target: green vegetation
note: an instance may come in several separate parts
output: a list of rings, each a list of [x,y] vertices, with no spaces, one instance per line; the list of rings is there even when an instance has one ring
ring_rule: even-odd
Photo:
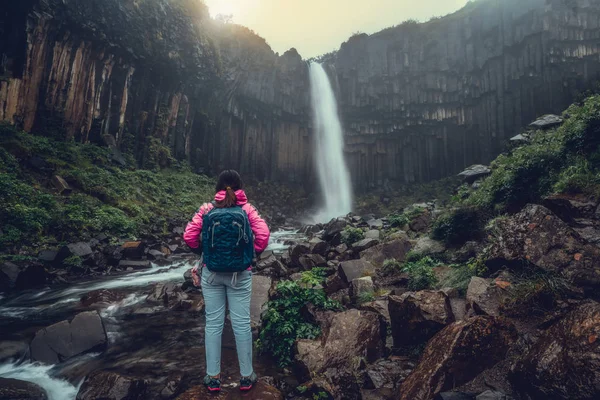
[[[363,230],[359,228],[356,228],[348,226],[342,232],[342,243],[344,243],[348,245],[349,246],[359,241],[364,239],[365,235]]]
[[[482,276],[487,273],[487,269],[481,258],[474,258],[463,264],[451,264],[450,266],[452,269],[450,273],[437,284],[437,288],[441,289],[446,288],[456,288],[463,297],[465,295],[469,284],[473,276]]]
[[[424,208],[416,207],[399,214],[395,213],[390,214],[387,218],[391,226],[401,228],[409,224],[416,218],[423,214],[425,212]]]
[[[464,207],[452,210],[438,217],[433,223],[431,235],[432,239],[442,241],[450,245],[459,245],[471,240],[476,239],[481,236],[482,232],[484,218],[482,218],[483,212],[473,207]]]
[[[468,240],[480,238],[488,221],[498,215],[516,212],[528,203],[539,203],[545,196],[555,193],[582,194],[598,198],[600,194],[600,96],[596,95],[588,98],[580,104],[574,104],[566,110],[563,116],[565,121],[562,126],[546,131],[539,131],[532,133],[530,143],[513,149],[507,153],[501,155],[491,164],[492,172],[476,190],[464,184],[451,200],[455,208],[437,219],[433,224],[432,238],[442,240],[451,245],[459,245]]]
[[[550,131],[538,132],[534,135],[530,144],[515,149],[510,153],[499,156],[492,164],[492,174],[482,183],[481,187],[466,199],[464,203],[480,208],[502,213],[518,210],[527,203],[539,201],[542,197],[557,190],[598,194],[600,166],[600,96],[592,96],[584,101],[582,105],[573,105],[564,113],[565,121],[563,125]]]
[[[375,301],[375,293],[373,292],[364,292],[358,295],[357,302],[358,304],[362,304],[371,302]]]
[[[341,308],[340,304],[328,298],[322,289],[304,287],[293,281],[286,280],[277,284],[275,298],[268,303],[268,310],[263,319],[263,328],[258,339],[257,346],[261,352],[270,354],[276,359],[280,367],[285,367],[291,364],[293,359],[293,347],[296,339],[316,339],[321,333],[320,328],[306,319],[306,315],[301,312],[309,303],[321,310],[336,310]],[[326,278],[322,268],[317,268],[310,271],[304,272],[301,281],[314,283],[315,286],[325,283]]]
[[[520,276],[516,277],[515,281],[518,282],[510,287],[509,294],[507,298],[501,303],[501,308],[504,313],[509,316],[523,316],[542,315],[551,310],[555,309],[557,301],[565,296],[569,291],[569,285],[566,279],[559,274],[546,272],[533,268],[535,267],[525,265]]]
[[[395,259],[386,259],[383,264],[382,267],[382,273],[386,276],[393,275],[398,272],[402,271],[402,263],[399,261]]]
[[[121,168],[112,163],[109,149],[94,145],[65,142],[20,132],[9,126],[0,125],[0,239],[0,251],[82,238],[103,232],[109,234],[132,238],[151,231],[162,231],[170,220],[182,223],[193,214],[200,204],[210,199],[214,183],[206,177],[192,173],[186,165],[173,163],[171,169],[153,171]],[[53,175],[62,176],[74,190],[70,195],[57,195],[51,180]],[[38,167],[32,166],[32,160],[36,160]]]
[[[429,289],[433,288],[437,283],[437,279],[433,271],[433,268],[439,265],[439,262],[428,256],[415,261],[405,263],[401,270],[409,275],[408,289],[415,291]]]

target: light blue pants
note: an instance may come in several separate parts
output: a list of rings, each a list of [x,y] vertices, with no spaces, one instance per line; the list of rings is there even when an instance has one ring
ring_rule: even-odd
[[[253,374],[252,357],[252,340],[250,310],[252,287],[252,273],[248,271],[239,272],[235,278],[233,273],[212,273],[206,268],[202,268],[202,290],[205,302],[206,323],[205,330],[205,343],[207,374],[212,377],[220,375],[221,367],[221,357],[222,335],[225,320],[226,308],[226,301],[229,305],[230,317],[236,341],[236,346],[241,376],[248,377]]]

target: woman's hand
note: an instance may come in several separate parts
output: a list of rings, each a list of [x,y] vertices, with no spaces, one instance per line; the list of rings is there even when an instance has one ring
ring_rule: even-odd
[[[201,286],[201,282],[200,277],[198,274],[198,266],[196,266],[192,268],[191,274],[193,283],[195,287],[199,287]]]

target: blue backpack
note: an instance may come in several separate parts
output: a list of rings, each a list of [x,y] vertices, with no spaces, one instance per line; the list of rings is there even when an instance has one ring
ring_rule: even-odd
[[[203,216],[202,238],[203,252],[203,262],[210,272],[242,272],[252,265],[254,254],[253,234],[247,214],[241,207],[235,206],[228,208],[214,208]]]

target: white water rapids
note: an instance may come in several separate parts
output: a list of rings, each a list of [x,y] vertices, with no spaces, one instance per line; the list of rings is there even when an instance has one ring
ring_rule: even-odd
[[[333,219],[347,214],[352,211],[353,198],[351,178],[344,157],[344,139],[335,96],[331,83],[323,66],[313,62],[310,66],[311,99],[313,114],[315,141],[315,158],[323,200],[322,209],[317,213],[316,222],[327,222]]]

